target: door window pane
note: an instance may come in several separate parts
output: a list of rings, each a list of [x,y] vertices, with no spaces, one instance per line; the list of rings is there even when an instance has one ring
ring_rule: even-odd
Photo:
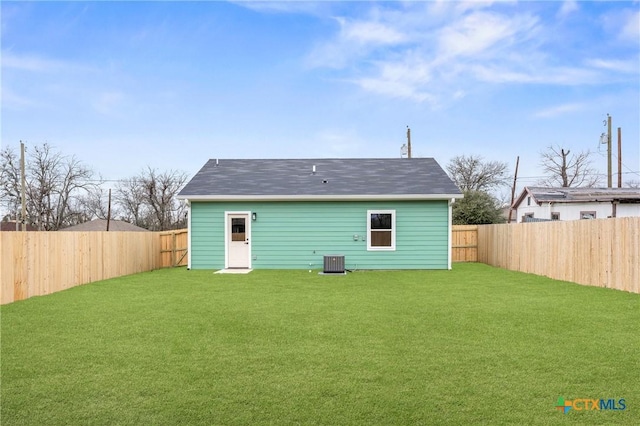
[[[231,241],[245,241],[245,218],[231,218]]]

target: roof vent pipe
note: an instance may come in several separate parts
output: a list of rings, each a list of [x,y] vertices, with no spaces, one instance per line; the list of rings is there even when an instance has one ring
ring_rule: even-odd
[[[216,157],[216,168],[218,166],[219,162],[219,161]]]
[[[316,172],[316,165],[313,165],[312,168],[312,173],[315,174]]]

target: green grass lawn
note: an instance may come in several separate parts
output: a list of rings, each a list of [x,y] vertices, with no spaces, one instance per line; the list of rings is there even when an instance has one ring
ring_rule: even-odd
[[[81,286],[62,292],[1,307],[1,425],[162,424],[316,424],[339,425],[477,424],[640,424],[640,295],[577,285],[477,264],[455,264],[453,271],[407,271],[357,272],[344,276],[323,276],[305,271],[254,271],[248,275],[214,275],[211,271],[161,270]],[[555,409],[557,398],[626,399],[625,411],[570,411],[565,415]]]

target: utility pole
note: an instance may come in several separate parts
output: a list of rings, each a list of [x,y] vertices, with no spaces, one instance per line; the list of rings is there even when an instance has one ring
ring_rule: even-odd
[[[25,148],[24,143],[20,140],[21,148],[21,157],[20,159],[21,177],[21,230],[26,232],[26,188],[25,165]]]
[[[619,126],[617,130],[618,132],[618,188],[622,187],[622,143],[621,129]]]
[[[107,218],[106,231],[109,231],[110,226],[111,212],[111,188],[109,188],[108,195],[108,209]]]
[[[607,113],[607,142],[608,164],[608,169],[607,176],[608,188],[612,188],[612,136],[611,129],[612,121],[611,116]]]
[[[412,158],[411,141],[411,132],[409,127],[407,125],[407,141],[408,153],[408,157],[409,159]]]
[[[516,186],[518,169],[519,163],[519,155],[517,158],[514,176],[514,178],[511,195],[511,205],[510,203],[508,222],[506,223],[511,223],[512,217],[513,206],[515,195]]]

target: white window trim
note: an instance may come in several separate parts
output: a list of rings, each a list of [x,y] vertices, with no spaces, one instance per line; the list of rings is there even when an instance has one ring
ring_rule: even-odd
[[[367,251],[396,251],[396,210],[367,210],[367,214],[366,218],[367,222]],[[391,231],[391,247],[372,247],[371,244],[372,240],[371,235],[371,214],[391,214],[392,226]]]

